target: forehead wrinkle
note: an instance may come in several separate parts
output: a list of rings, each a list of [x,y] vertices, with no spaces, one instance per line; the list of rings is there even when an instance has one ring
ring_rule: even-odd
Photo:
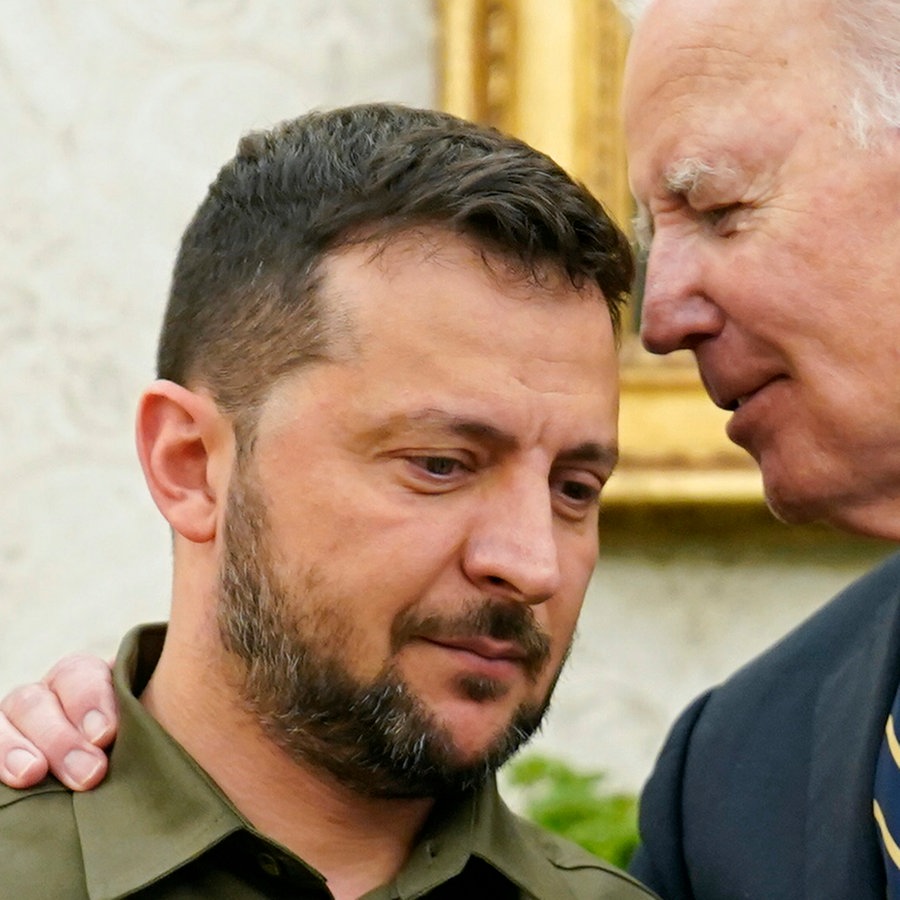
[[[751,40],[747,30],[724,25],[711,29],[706,25],[693,23],[694,30],[700,31],[702,36],[688,35],[692,40],[676,44],[668,30],[662,40],[651,40],[648,46],[642,46],[635,56],[640,62],[638,69],[651,66],[653,74],[649,89],[641,99],[644,103],[661,98],[667,104],[669,116],[692,109],[698,97],[702,98],[717,91],[728,90],[735,84],[744,86],[749,82],[768,80],[772,69],[782,71],[788,62],[786,53],[776,53],[767,43]],[[717,37],[719,32],[725,32],[721,38]]]
[[[794,36],[790,28],[784,28],[774,33],[767,23],[759,24],[759,17],[753,12],[748,19],[748,14],[754,8],[744,0],[733,2],[725,1],[691,18],[682,19],[673,28],[683,27],[681,33],[673,33],[671,23],[663,37],[663,42],[677,52],[697,54],[705,64],[712,58],[714,71],[719,72],[725,67],[750,63],[752,68],[771,63],[782,65],[785,61],[784,44],[793,40]],[[808,33],[805,24],[802,33]]]

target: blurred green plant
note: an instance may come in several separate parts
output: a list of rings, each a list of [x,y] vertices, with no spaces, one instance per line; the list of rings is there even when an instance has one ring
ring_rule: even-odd
[[[603,772],[581,772],[558,760],[538,755],[529,755],[514,761],[507,769],[508,782],[517,788],[523,798],[525,815],[539,825],[579,844],[596,855],[622,868],[626,867],[638,844],[637,815],[637,797],[627,793],[606,791],[602,785],[606,777]]]

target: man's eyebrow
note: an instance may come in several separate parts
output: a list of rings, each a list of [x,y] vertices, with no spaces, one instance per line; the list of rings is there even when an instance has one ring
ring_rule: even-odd
[[[378,440],[384,439],[400,429],[411,427],[432,428],[492,446],[502,451],[512,451],[520,446],[518,439],[513,435],[481,420],[455,414],[435,408],[428,408],[412,412],[395,414],[373,431],[372,435]],[[618,452],[615,446],[590,441],[562,450],[557,457],[557,463],[586,463],[599,464],[611,470],[617,462]]]
[[[459,415],[436,408],[426,408],[412,412],[398,413],[390,417],[371,432],[371,436],[376,440],[382,440],[399,431],[408,428],[426,428],[438,430],[457,436],[492,445],[505,450],[512,450],[518,447],[518,440],[512,435],[481,420]]]
[[[684,157],[673,162],[664,170],[661,187],[669,195],[684,198],[703,189],[707,183],[719,177],[733,175],[735,170],[727,164],[713,164],[698,157]],[[645,203],[636,200],[636,213],[632,220],[633,232],[639,248],[644,251],[649,250],[654,234],[653,216]]]
[[[686,157],[675,161],[666,168],[662,176],[661,188],[670,195],[682,197],[687,195],[702,185],[704,181],[719,173],[720,169],[697,157]],[[653,218],[647,204],[636,201],[636,213],[632,221],[634,235],[640,249],[645,251],[649,250],[654,234]]]
[[[698,189],[706,182],[716,177],[734,173],[729,165],[711,163],[698,157],[685,157],[675,161],[666,168],[663,181],[665,189],[673,194],[682,195],[688,194]]]
[[[618,450],[616,446],[600,444],[595,442],[586,442],[572,448],[562,451],[557,458],[558,463],[577,463],[600,464],[610,472],[618,462]]]

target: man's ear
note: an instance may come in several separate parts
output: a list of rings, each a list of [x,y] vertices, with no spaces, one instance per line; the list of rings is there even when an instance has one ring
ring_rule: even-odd
[[[233,433],[230,422],[222,414],[211,397],[205,393],[193,391],[169,381],[159,380],[151,385],[141,397],[136,420],[136,441],[139,456],[149,490],[157,506],[174,530],[189,540],[198,543],[210,541],[216,536],[219,507],[225,501],[233,453]]]

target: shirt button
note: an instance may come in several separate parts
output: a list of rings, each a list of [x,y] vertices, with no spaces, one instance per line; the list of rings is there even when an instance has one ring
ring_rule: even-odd
[[[269,853],[260,853],[257,857],[258,864],[263,871],[270,876],[277,877],[281,875],[281,868],[277,859]]]

